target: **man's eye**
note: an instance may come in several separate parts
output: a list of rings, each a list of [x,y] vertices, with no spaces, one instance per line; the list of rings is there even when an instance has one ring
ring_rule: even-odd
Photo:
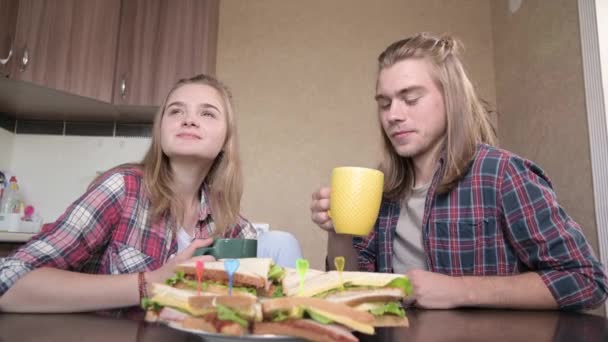
[[[379,101],[378,104],[379,109],[384,110],[386,110],[390,108],[391,104],[391,102],[389,101]]]

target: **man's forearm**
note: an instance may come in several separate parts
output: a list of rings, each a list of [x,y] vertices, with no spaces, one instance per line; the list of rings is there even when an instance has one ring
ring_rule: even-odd
[[[549,290],[538,274],[533,272],[529,272],[523,274],[511,276],[485,276],[481,277],[473,276],[461,277],[464,294],[462,298],[462,306],[488,307],[522,309],[554,309],[558,307],[557,303]]]
[[[113,275],[95,275],[78,273],[49,268],[41,268],[30,272],[14,284],[0,299],[0,312],[65,312],[90,311],[139,305],[139,296],[137,278],[137,274]]]

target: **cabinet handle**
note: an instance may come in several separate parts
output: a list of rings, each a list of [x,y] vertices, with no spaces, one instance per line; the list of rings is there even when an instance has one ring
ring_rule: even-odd
[[[125,79],[124,75],[121,80],[120,87],[120,94],[123,99],[125,99],[127,91],[126,77]]]
[[[7,64],[11,57],[13,52],[13,48],[12,45],[10,49],[7,57],[3,59],[0,59],[0,64],[5,65]]]
[[[25,47],[24,50],[21,60],[20,67],[20,71],[23,72],[25,71],[29,62],[29,53],[27,47]]]

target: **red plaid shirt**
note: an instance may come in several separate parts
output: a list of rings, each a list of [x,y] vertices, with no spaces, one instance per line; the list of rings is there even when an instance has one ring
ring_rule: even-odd
[[[74,202],[56,222],[44,225],[41,231],[25,245],[7,257],[0,259],[0,296],[6,292],[16,281],[30,271],[43,266],[88,273],[103,274],[124,274],[156,269],[163,265],[170,256],[178,251],[175,236],[176,228],[171,217],[167,215],[160,219],[154,220],[151,214],[151,204],[145,190],[142,171],[134,167],[125,167],[113,170],[101,176],[79,199]],[[215,227],[204,190],[202,191],[200,216],[195,231],[195,238],[203,238],[211,236]],[[256,238],[256,232],[252,225],[241,217],[236,225],[225,231],[224,238]]]
[[[436,173],[427,196],[422,227],[423,243],[427,258],[427,263],[431,271],[453,276],[507,276],[529,271],[537,272],[552,293],[561,308],[574,309],[585,309],[599,306],[608,296],[608,282],[603,267],[594,255],[578,224],[569,217],[559,205],[548,178],[538,166],[509,152],[481,144],[468,172],[450,192],[445,194],[436,194],[435,190],[442,172],[443,164]],[[399,202],[384,200],[374,230],[369,236],[354,239],[360,269],[368,271],[392,272],[393,245],[400,208]]]

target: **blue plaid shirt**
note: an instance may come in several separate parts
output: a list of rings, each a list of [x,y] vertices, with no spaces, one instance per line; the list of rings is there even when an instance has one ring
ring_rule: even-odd
[[[508,276],[530,271],[538,273],[562,309],[586,309],[599,306],[607,297],[608,283],[604,269],[593,253],[579,226],[559,205],[548,178],[540,167],[507,151],[480,144],[469,170],[452,190],[443,194],[434,193],[443,170],[443,160],[435,175],[427,196],[422,224],[423,243],[430,271],[453,276]],[[359,269],[372,272],[392,272],[393,243],[400,211],[400,202],[384,199],[373,232],[367,237],[355,238],[353,243],[358,253]]]

